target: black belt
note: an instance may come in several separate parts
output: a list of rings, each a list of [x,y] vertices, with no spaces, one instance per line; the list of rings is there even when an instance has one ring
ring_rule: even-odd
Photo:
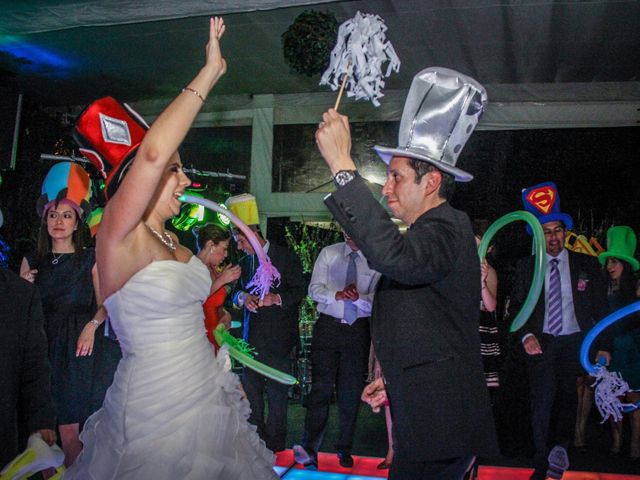
[[[348,325],[347,321],[343,319],[338,318],[322,313],[320,313],[320,318],[326,318],[331,320],[337,323],[342,324]],[[371,317],[368,316],[364,317],[359,317],[350,325],[354,325],[358,320],[366,319],[367,320]]]

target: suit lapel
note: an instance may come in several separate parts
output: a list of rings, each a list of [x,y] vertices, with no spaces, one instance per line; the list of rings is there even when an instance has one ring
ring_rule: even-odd
[[[571,284],[572,298],[574,302],[574,311],[575,309],[575,302],[577,298],[577,293],[578,277],[580,273],[580,268],[577,256],[568,252]]]

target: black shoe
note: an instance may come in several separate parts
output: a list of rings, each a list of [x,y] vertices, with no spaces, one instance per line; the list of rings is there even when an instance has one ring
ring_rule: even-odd
[[[349,453],[343,452],[337,452],[337,455],[339,459],[339,463],[342,467],[347,468],[352,468],[354,464],[354,462],[353,458]]]
[[[529,480],[544,480],[547,478],[546,471],[547,470],[535,469],[533,473],[530,477]]]
[[[569,461],[568,454],[565,448],[559,445],[555,445],[549,454],[548,458],[549,466],[546,475],[553,479],[561,479],[564,473],[569,467]]]

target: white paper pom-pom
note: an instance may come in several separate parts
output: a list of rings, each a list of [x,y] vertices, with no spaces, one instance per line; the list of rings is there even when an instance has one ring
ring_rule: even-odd
[[[383,97],[384,78],[389,76],[392,71],[399,72],[400,62],[391,43],[386,39],[385,32],[387,28],[380,16],[372,14],[364,14],[357,12],[354,18],[348,20],[339,27],[337,43],[331,54],[330,65],[321,77],[320,85],[328,85],[335,91],[340,87],[344,74],[348,75],[347,83],[345,87],[348,96],[362,99],[371,100],[376,107],[380,105],[379,98]],[[384,75],[382,70],[384,62],[389,62]]]

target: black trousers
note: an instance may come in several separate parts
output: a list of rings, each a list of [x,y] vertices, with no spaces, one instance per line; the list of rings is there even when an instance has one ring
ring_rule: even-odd
[[[305,432],[301,443],[310,454],[317,453],[323,438],[328,418],[330,405],[335,385],[337,396],[337,403],[339,415],[339,436],[334,446],[339,451],[351,454],[357,416],[361,402],[360,397],[366,381],[370,343],[369,318],[360,318],[351,325],[341,324],[332,317],[321,314],[314,327],[311,348],[312,382],[311,390],[306,403]]]
[[[535,469],[546,469],[548,452],[551,445],[562,445],[567,449],[574,435],[577,401],[576,380],[581,371],[579,361],[579,352],[582,336],[579,332],[571,335],[553,336],[544,333],[540,342],[543,353],[539,355],[527,355],[527,363],[529,378],[533,437],[535,450],[534,465]],[[551,428],[552,416],[555,424],[555,436]]]
[[[265,441],[266,447],[275,452],[284,450],[286,446],[288,398],[288,386],[267,378],[251,369],[245,367],[243,373],[242,384],[251,408],[251,413],[248,420],[257,427],[257,434]],[[289,356],[279,356],[271,355],[267,352],[260,352],[259,361],[284,372],[290,372],[291,362]],[[265,420],[265,393],[268,409],[268,414]]]

